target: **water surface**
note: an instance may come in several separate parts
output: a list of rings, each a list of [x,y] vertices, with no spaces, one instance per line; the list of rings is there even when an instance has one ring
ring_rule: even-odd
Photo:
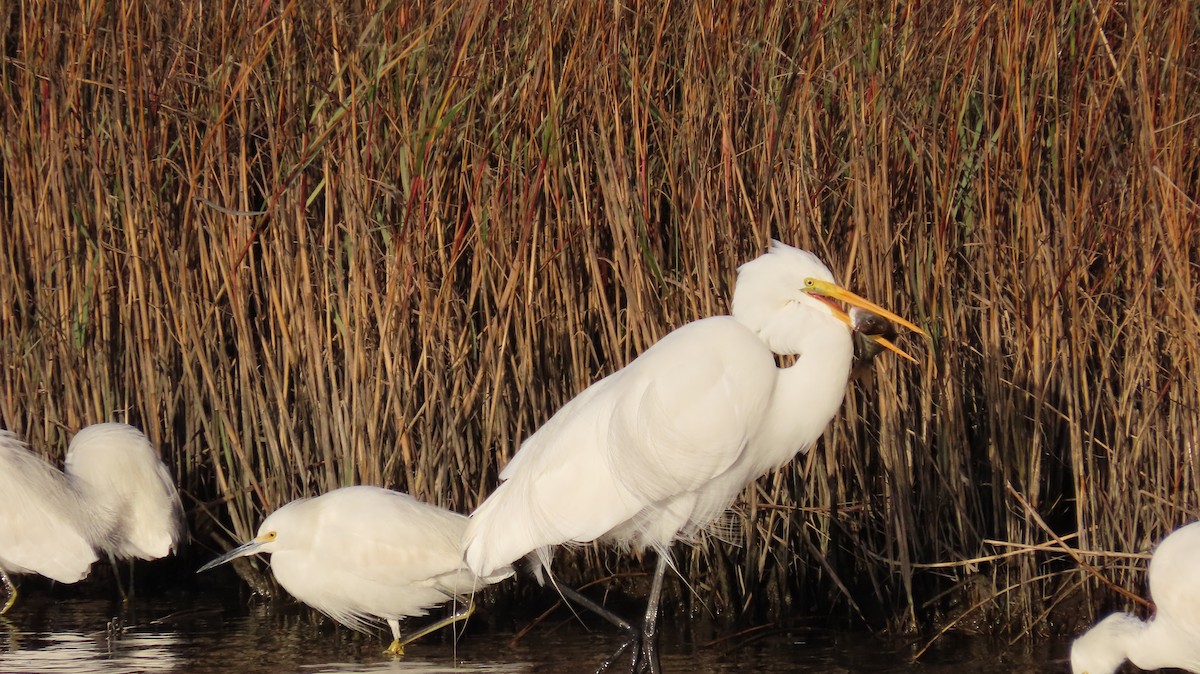
[[[206,592],[134,601],[121,618],[117,602],[59,596],[40,588],[26,590],[6,619],[0,619],[0,673],[53,672],[120,674],[135,672],[170,672],[240,674],[391,672],[427,673],[464,672],[518,673],[533,672],[592,672],[619,643],[620,634],[602,623],[586,629],[565,610],[534,626],[518,643],[511,643],[513,625],[496,628],[477,618],[462,639],[432,636],[409,646],[407,656],[396,660],[382,653],[388,642],[383,633],[359,636],[287,601],[266,602],[219,599]],[[749,672],[957,674],[964,671],[983,674],[1006,672],[1045,673],[1066,671],[1063,645],[1016,648],[979,638],[950,637],[942,640],[914,664],[911,644],[900,644],[863,634],[826,631],[809,624],[733,636],[733,627],[691,623],[686,631],[664,624],[663,659],[664,671],[703,674]]]

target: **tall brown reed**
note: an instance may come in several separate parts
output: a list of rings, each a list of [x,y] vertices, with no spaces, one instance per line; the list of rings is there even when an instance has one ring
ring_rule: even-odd
[[[1141,567],[1105,551],[1143,552],[1175,524],[1197,517],[1197,253],[1200,19],[1185,3],[692,3],[553,3],[553,8],[484,2],[242,3],[62,3],[32,0],[1,9],[0,421],[55,455],[71,430],[103,418],[127,419],[144,427],[173,463],[205,547],[247,536],[264,513],[295,497],[351,483],[385,484],[465,512],[484,498],[521,440],[575,393],[685,321],[725,311],[735,269],[775,237],[821,254],[853,288],[917,319],[931,334],[917,367],[885,360],[870,385],[852,387],[843,412],[814,451],[748,489],[739,510],[745,541],[740,548],[713,539],[679,552],[687,577],[712,610],[731,614],[827,611],[914,626],[979,624],[1037,630],[1062,599],[1085,597],[1097,609],[1117,598],[1102,581],[1136,590]],[[584,549],[561,563],[577,578],[639,563]]]

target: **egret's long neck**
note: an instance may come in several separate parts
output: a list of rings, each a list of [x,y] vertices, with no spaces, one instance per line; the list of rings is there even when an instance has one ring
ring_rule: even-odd
[[[842,404],[849,375],[853,352],[853,345],[848,328],[834,319],[810,326],[790,345],[798,356],[794,364],[779,371],[768,414],[757,439],[769,448],[771,467],[788,460],[798,451],[805,450],[818,439]]]
[[[1124,642],[1123,647],[1129,660],[1138,667],[1144,670],[1152,670],[1168,668],[1178,668],[1190,671],[1200,671],[1200,641],[1196,632],[1161,616],[1157,616],[1146,622],[1138,621],[1137,627],[1132,627],[1121,636]]]
[[[1148,624],[1132,614],[1124,613],[1114,613],[1106,617],[1074,641],[1071,648],[1071,670],[1077,674],[1085,672],[1092,674],[1114,674],[1127,658],[1142,666],[1133,658],[1144,657],[1139,647]]]

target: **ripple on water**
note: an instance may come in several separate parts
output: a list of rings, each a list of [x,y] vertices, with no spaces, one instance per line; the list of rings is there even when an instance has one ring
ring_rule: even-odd
[[[396,661],[382,653],[389,639],[382,635],[360,635],[334,625],[291,603],[222,603],[206,594],[135,602],[122,620],[114,620],[115,602],[85,600],[56,601],[28,592],[5,620],[0,618],[0,672],[103,674],[176,671],[191,674],[239,674],[401,672],[411,674],[568,672],[592,672],[620,641],[620,635],[602,622],[585,629],[566,611],[536,626],[519,644],[510,644],[511,634],[489,634],[479,620],[456,645],[449,636],[431,636],[410,646],[406,657]],[[915,664],[909,662],[908,651],[860,634],[834,632],[811,626],[765,632],[758,638],[717,639],[731,634],[731,627],[695,626],[685,633],[663,635],[663,670],[691,674],[728,674],[751,671],[763,674],[794,673],[893,672],[901,674],[957,674],[965,669],[980,674],[1065,672],[1063,644],[1034,650],[1010,649],[981,639],[947,638]]]

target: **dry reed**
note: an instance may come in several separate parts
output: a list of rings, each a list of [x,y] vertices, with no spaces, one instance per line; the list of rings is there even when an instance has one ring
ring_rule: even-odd
[[[481,501],[522,438],[585,384],[619,367],[676,325],[726,310],[734,269],[775,237],[819,253],[855,289],[914,318],[931,332],[918,367],[886,360],[869,386],[853,386],[843,412],[813,452],[748,489],[740,510],[746,542],[741,548],[711,539],[678,554],[708,609],[731,615],[820,611],[917,628],[952,621],[1017,631],[1041,628],[1060,601],[1086,599],[1095,609],[1119,600],[1099,578],[1137,590],[1141,569],[1102,551],[1143,552],[1174,525],[1197,517],[1198,196],[1200,192],[1200,16],[1185,2],[1078,3],[552,3],[548,7],[486,2],[61,2],[27,0],[0,7],[0,335],[0,422],[55,456],[73,429],[107,417],[138,423],[163,447],[189,497],[192,522],[205,546],[248,535],[264,513],[293,498],[352,483],[384,484],[465,512]],[[639,564],[605,551],[580,550],[561,565],[580,579]]]

